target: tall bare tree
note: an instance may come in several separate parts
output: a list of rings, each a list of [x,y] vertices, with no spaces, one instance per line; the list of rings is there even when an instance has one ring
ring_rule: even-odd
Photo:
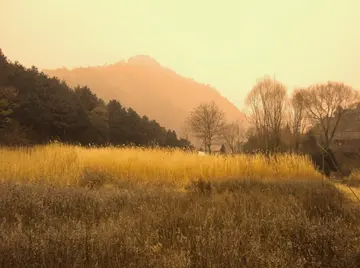
[[[191,128],[188,120],[186,120],[182,126],[180,132],[180,137],[185,139],[188,140],[190,139],[191,132]]]
[[[284,118],[286,98],[286,89],[284,85],[279,82],[268,77],[265,77],[259,81],[252,89],[248,95],[246,100],[246,104],[249,109],[248,117],[250,122],[254,127],[256,131],[256,135],[263,148],[267,151],[275,151],[279,147],[281,139],[281,129],[284,122]]]
[[[304,133],[308,125],[307,121],[305,105],[303,97],[303,95],[300,89],[296,89],[293,93],[290,101],[289,114],[289,124],[293,137],[293,144],[295,151],[295,152],[299,152],[300,141],[301,137]]]
[[[357,91],[343,83],[329,81],[328,83],[313,85],[300,91],[301,97],[308,117],[314,125],[318,127],[320,134],[320,140],[324,149],[329,149],[338,128],[339,123],[348,110],[349,106],[359,100],[359,95]]]
[[[245,129],[244,126],[243,122],[239,121],[235,121],[233,122],[225,125],[223,133],[223,138],[227,146],[228,146],[232,153],[239,153],[241,149],[241,144],[245,141],[246,137]]]
[[[213,101],[209,103],[205,103],[200,105],[193,110],[187,119],[187,123],[191,130],[191,133],[203,143],[207,151],[211,154],[211,145],[222,137],[223,131],[225,124],[225,116],[223,112]]]

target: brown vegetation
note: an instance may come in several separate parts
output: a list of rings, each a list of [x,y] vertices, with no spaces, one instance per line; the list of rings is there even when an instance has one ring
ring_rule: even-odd
[[[2,220],[0,227],[0,267],[185,267],[357,267],[360,260],[359,245],[359,211],[342,206],[346,201],[340,192],[330,184],[319,181],[294,181],[265,183],[261,181],[228,180],[208,185],[209,192],[201,184],[196,184],[187,192],[181,192],[165,187],[159,187],[104,189],[92,191],[81,188],[54,188],[36,185],[20,185],[0,183],[0,216]]]
[[[262,156],[202,157],[177,151],[104,148],[100,150],[54,145],[29,149],[0,149],[0,166],[2,175],[0,185],[0,267],[208,267],[356,267],[360,261],[359,227],[360,215],[358,207],[348,206],[349,202],[336,187],[324,180],[314,171],[306,158],[288,155],[266,158]]]

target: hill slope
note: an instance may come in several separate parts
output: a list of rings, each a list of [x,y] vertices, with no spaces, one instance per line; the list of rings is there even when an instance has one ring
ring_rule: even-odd
[[[95,67],[68,69],[43,70],[46,74],[63,79],[71,86],[82,85],[86,85],[90,87],[92,91],[105,100],[118,99],[122,105],[133,108],[141,115],[146,115],[156,120],[167,128],[174,129],[177,133],[181,134],[183,123],[185,119],[193,108],[203,102],[214,101],[225,113],[228,120],[242,120],[244,116],[232,103],[222,96],[213,87],[198,83],[194,80],[182,77],[175,72],[162,66],[149,56],[140,55],[131,58],[127,61],[122,61],[111,65]]]
[[[106,104],[101,100],[87,87],[81,87],[71,88],[59,80],[40,73],[36,67],[26,68],[20,64],[10,62],[0,49],[0,145],[14,145],[44,144],[55,140],[67,143],[81,145],[128,145],[147,146],[156,144],[162,147],[185,147],[189,145],[187,140],[179,139],[174,131],[167,130],[155,121],[146,117],[140,117],[136,111],[130,107],[124,108],[117,100],[112,100]]]

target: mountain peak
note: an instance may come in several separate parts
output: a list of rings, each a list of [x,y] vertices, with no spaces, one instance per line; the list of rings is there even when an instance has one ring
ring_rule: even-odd
[[[156,66],[160,65],[156,60],[151,57],[147,55],[138,55],[131,57],[128,59],[128,63],[132,64],[143,65],[148,65],[152,66],[156,65]]]

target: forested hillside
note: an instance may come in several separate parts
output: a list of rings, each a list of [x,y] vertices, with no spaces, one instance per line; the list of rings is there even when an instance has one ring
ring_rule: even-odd
[[[225,113],[226,119],[230,122],[240,120],[244,120],[245,116],[235,105],[225,98],[214,88],[208,85],[203,84],[182,76],[174,71],[163,66],[154,59],[145,55],[137,55],[125,61],[121,61],[111,65],[85,67],[72,69],[65,69],[43,70],[46,74],[64,79],[69,85],[74,86],[79,84],[89,86],[97,95],[105,100],[109,100],[114,98],[122,101],[124,105],[134,108],[139,114],[148,116],[156,120],[162,125],[168,128],[173,129],[179,134],[183,136],[182,130],[185,119],[194,108],[203,103],[214,101],[221,110]]]
[[[109,144],[117,145],[130,144],[142,146],[153,145],[176,147],[189,145],[187,140],[177,138],[175,131],[165,129],[156,122],[145,116],[141,117],[134,109],[122,107],[121,100],[110,100],[107,104],[95,94],[86,86],[69,87],[65,82],[55,78],[50,78],[35,67],[27,68],[16,62],[10,62],[0,49],[0,143],[6,145],[42,144],[55,140],[69,143],[102,145]]]

